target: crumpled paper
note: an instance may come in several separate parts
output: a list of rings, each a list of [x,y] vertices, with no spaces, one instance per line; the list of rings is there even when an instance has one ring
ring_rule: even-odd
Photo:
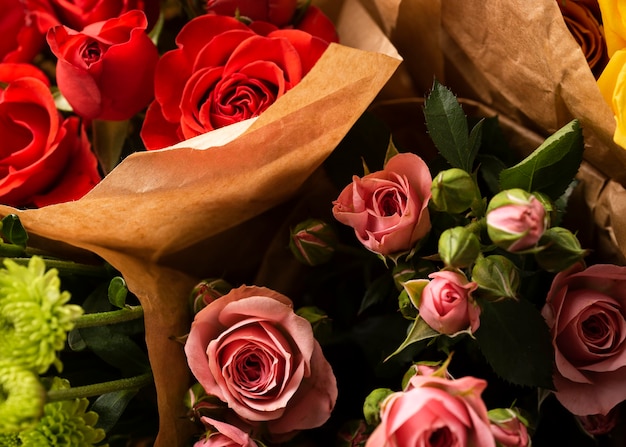
[[[404,110],[394,117],[392,103],[401,104],[421,99],[429,90],[435,77],[460,97],[493,109],[500,119],[516,123],[524,135],[514,143],[522,156],[537,148],[535,135],[543,139],[575,118],[580,121],[585,137],[584,163],[577,177],[582,181],[580,197],[585,199],[587,213],[579,212],[595,225],[584,225],[585,219],[577,219],[577,223],[591,233],[582,235],[593,251],[608,250],[606,259],[621,260],[626,256],[626,214],[622,209],[626,204],[623,188],[626,184],[626,151],[613,142],[615,123],[612,111],[603,99],[582,50],[569,31],[555,0],[488,0],[477,2],[464,2],[440,0],[367,0],[370,8],[376,11],[381,24],[404,59],[393,81],[399,80],[394,86],[388,85],[383,92],[389,94],[385,102],[377,104],[384,112],[389,125],[410,119],[423,122],[421,110],[411,117]]]
[[[185,445],[193,428],[186,417],[182,399],[191,381],[181,343],[170,338],[182,336],[188,332],[191,317],[187,303],[189,291],[204,276],[221,276],[232,282],[253,275],[287,210],[283,204],[306,190],[307,181],[366,109],[396,69],[401,59],[393,46],[356,0],[342,2],[330,3],[342,44],[332,44],[307,76],[295,87],[257,118],[195,138],[164,150],[136,153],[128,157],[88,194],[78,201],[31,210],[18,210],[5,206],[0,207],[0,215],[17,214],[30,235],[33,246],[75,256],[77,249],[100,256],[121,272],[132,292],[137,295],[145,311],[146,339],[157,391],[160,429],[155,446],[172,447]]]

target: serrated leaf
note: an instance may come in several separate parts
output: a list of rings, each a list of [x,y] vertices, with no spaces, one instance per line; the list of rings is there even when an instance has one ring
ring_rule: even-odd
[[[508,299],[492,303],[486,302],[481,305],[480,326],[474,335],[482,352],[496,374],[507,381],[517,385],[537,387],[553,389],[552,377],[554,356],[548,327],[540,313],[529,301],[523,299],[517,300]]]
[[[97,398],[89,410],[94,411],[100,416],[94,428],[100,428],[107,432],[108,432],[113,428],[120,418],[127,406],[137,393],[137,390],[122,390],[104,394]]]
[[[427,127],[430,137],[438,150],[451,166],[471,172],[473,160],[469,148],[468,126],[466,117],[454,94],[446,87],[435,81],[432,89],[425,102],[424,113]]]
[[[553,201],[562,195],[577,173],[582,160],[584,148],[582,130],[578,121],[573,120],[545,140],[543,144],[527,157],[515,166],[501,171],[500,176],[500,186],[502,190],[516,188],[520,188],[530,192],[538,191],[548,195]]]
[[[407,347],[412,344],[438,336],[440,333],[433,329],[422,319],[418,317],[412,325],[410,330],[406,338],[400,346],[391,354],[384,360],[387,361],[392,357],[398,354],[402,351]]]
[[[18,216],[14,214],[9,214],[2,219],[1,224],[2,234],[5,239],[10,243],[23,247],[27,246],[28,235],[20,220]]]
[[[110,282],[108,288],[108,299],[110,303],[114,306],[118,308],[124,308],[126,303],[126,299],[128,291],[125,281],[122,277],[116,276]]]

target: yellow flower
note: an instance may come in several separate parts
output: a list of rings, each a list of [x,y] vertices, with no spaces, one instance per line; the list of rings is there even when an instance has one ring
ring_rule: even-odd
[[[614,53],[598,80],[598,86],[605,100],[611,107],[615,116],[617,126],[614,135],[614,139],[615,143],[626,149],[626,47]]]
[[[611,58],[615,52],[626,47],[626,2],[619,0],[599,0],[598,2],[600,7],[608,53]]]

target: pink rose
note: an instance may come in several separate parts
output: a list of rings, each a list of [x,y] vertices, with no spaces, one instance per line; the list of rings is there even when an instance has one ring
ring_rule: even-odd
[[[466,376],[456,380],[450,380],[438,377],[417,375],[412,377],[405,391],[391,394],[381,404],[381,421],[368,440],[366,447],[437,446],[463,447],[468,446],[495,447],[495,442],[491,432],[486,408],[481,396],[487,384],[484,380]]]
[[[147,21],[144,12],[133,10],[117,18],[88,25],[81,33],[63,26],[54,27],[48,32],[47,39],[52,51],[58,59],[56,70],[57,83],[61,92],[79,116],[90,119],[115,120],[127,120],[147,106],[153,97],[153,82],[154,72],[159,56],[156,47],[145,32]]]
[[[251,439],[249,435],[236,426],[207,417],[202,417],[201,419],[204,424],[210,426],[214,429],[208,436],[201,439],[195,443],[193,447],[258,447],[258,445],[255,441]]]
[[[599,264],[584,269],[582,265],[577,264],[568,270],[557,274],[550,288],[542,313],[550,329],[555,353],[555,369],[553,377],[557,398],[565,408],[576,415],[605,414],[626,398],[626,267]]]
[[[508,409],[498,409],[489,411],[488,415],[491,421],[490,428],[495,439],[499,446],[504,447],[528,447],[530,444],[530,439],[526,425],[521,421],[515,411]]]
[[[492,198],[488,206],[486,219],[489,236],[495,244],[511,252],[517,252],[534,247],[540,239],[548,225],[548,217],[542,203],[533,195],[521,189],[512,189],[500,192]]]
[[[185,347],[190,369],[208,394],[218,397],[243,419],[250,422],[264,422],[269,432],[278,435],[289,434],[297,430],[313,428],[322,425],[329,417],[337,397],[336,381],[330,366],[324,357],[320,346],[314,338],[310,323],[294,313],[291,302],[287,297],[266,288],[241,286],[209,304],[195,316]]]
[[[339,222],[353,227],[357,238],[366,248],[375,253],[386,256],[410,251],[418,241],[426,236],[431,227],[428,206],[432,178],[425,162],[417,155],[410,153],[404,153],[393,156],[382,170],[361,177],[353,176],[353,182],[344,189],[333,203],[333,214]]]
[[[474,333],[480,326],[480,308],[472,298],[472,292],[477,289],[477,283],[468,281],[463,272],[443,270],[429,274],[430,280],[419,279],[407,281],[404,286],[412,302],[419,310],[420,317],[432,328],[443,334],[451,335],[469,328]]]

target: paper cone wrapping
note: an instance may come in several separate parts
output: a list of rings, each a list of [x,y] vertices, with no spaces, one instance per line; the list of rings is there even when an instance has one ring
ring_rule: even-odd
[[[578,177],[583,181],[581,196],[586,200],[585,207],[589,214],[580,215],[596,223],[587,229],[594,232],[585,239],[594,250],[616,246],[609,258],[620,259],[626,255],[626,215],[621,209],[626,203],[623,188],[626,183],[626,150],[613,143],[615,121],[611,108],[604,102],[582,50],[568,30],[556,0],[495,0],[473,1],[437,0],[368,0],[371,8],[377,11],[381,23],[404,60],[394,78],[395,85],[388,85],[384,92],[389,94],[385,103],[379,103],[392,127],[395,123],[411,119],[422,124],[424,118],[419,109],[411,118],[403,112],[393,116],[392,104],[421,100],[431,87],[435,77],[460,97],[491,108],[503,122],[515,123],[520,133],[512,145],[524,156],[537,147],[537,137],[545,138],[575,118],[580,121],[585,137],[584,162]]]
[[[193,428],[186,419],[182,400],[191,380],[181,344],[169,338],[188,333],[191,316],[187,304],[188,294],[198,280],[206,276],[222,276],[232,282],[254,273],[279,226],[275,221],[288,211],[278,206],[302,192],[302,187],[367,108],[400,63],[400,58],[394,48],[357,1],[346,1],[341,10],[333,10],[342,44],[332,44],[306,77],[258,118],[200,136],[164,150],[136,153],[126,158],[91,192],[78,201],[23,211],[4,206],[0,208],[0,214],[18,213],[35,246],[68,253],[81,249],[103,258],[119,270],[144,307],[147,345],[157,391],[160,427],[156,445],[166,447],[184,446]]]

